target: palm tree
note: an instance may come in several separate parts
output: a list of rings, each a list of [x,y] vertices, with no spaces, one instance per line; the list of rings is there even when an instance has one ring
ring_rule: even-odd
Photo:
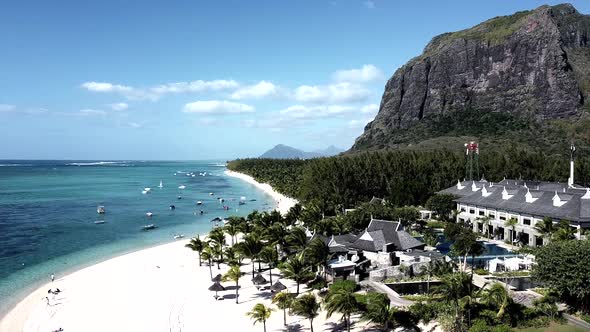
[[[283,310],[284,316],[284,326],[287,326],[286,319],[286,310],[291,308],[295,296],[296,295],[291,293],[285,292],[278,292],[272,299],[272,303],[276,305],[277,305],[278,308]]]
[[[307,235],[305,229],[302,227],[293,227],[285,237],[286,242],[290,250],[295,251],[300,251],[304,249],[307,244]]]
[[[338,312],[342,314],[347,327],[347,331],[350,332],[350,316],[359,311],[359,304],[355,295],[354,292],[356,285],[353,281],[337,281],[331,286],[325,301],[326,317],[329,318],[333,313]]]
[[[280,246],[282,251],[286,245],[286,237],[288,233],[285,227],[282,223],[276,223],[264,230],[263,239],[267,240],[269,245],[273,246],[277,252],[278,256],[278,246]]]
[[[226,247],[224,250],[224,254],[228,265],[240,265],[240,259],[241,253],[234,247]]]
[[[241,278],[242,274],[242,273],[239,266],[232,266],[228,271],[223,277],[222,281],[234,281],[236,284],[236,304],[238,304],[238,300],[239,294],[238,295],[239,283],[239,279]]]
[[[482,301],[495,307],[499,309],[496,316],[500,320],[504,314],[506,309],[510,304],[512,300],[506,288],[499,283],[494,283],[489,287],[485,289],[482,296]]]
[[[427,293],[430,294],[430,283],[432,276],[433,275],[434,275],[436,267],[435,262],[437,262],[432,260],[426,265],[422,266],[421,271],[422,273],[427,275]]]
[[[320,304],[317,300],[316,296],[312,293],[308,293],[300,297],[293,301],[292,308],[293,313],[303,317],[309,319],[310,323],[310,328],[311,332],[313,332],[313,319],[319,315]]]
[[[553,234],[553,239],[556,241],[564,241],[571,240],[575,239],[576,230],[570,226],[570,222],[566,220],[563,220],[558,223],[557,229]]]
[[[390,307],[390,300],[385,294],[381,293],[372,292],[368,293],[364,296],[364,307],[361,313],[361,320],[369,322],[377,325],[385,330],[389,330],[389,324],[391,316]]]
[[[442,296],[447,301],[451,303],[455,311],[453,319],[455,325],[462,325],[462,316],[459,311],[464,309],[460,304],[460,301],[467,298],[471,303],[471,277],[464,272],[456,273],[447,275],[441,278],[441,284],[437,286],[434,293]]]
[[[465,297],[470,295],[471,284],[471,280],[470,276],[463,272],[458,273],[450,274],[445,276],[441,278],[441,284],[435,288],[435,293],[441,295],[445,298],[453,302],[459,308],[459,300]]]
[[[515,228],[518,223],[518,221],[517,219],[513,217],[505,221],[504,225],[507,227],[511,228],[512,232],[511,233],[511,242],[512,246],[514,244],[514,240],[515,234],[516,233]]]
[[[490,224],[492,219],[488,216],[484,216],[479,218],[478,218],[482,223],[484,230],[484,234],[486,234],[486,236],[489,240],[489,227],[488,227]]]
[[[239,232],[240,234],[240,227],[239,225],[240,221],[238,217],[230,216],[232,217],[229,217],[227,222],[223,227],[223,231],[228,234],[231,238],[231,241],[232,247],[235,243],[235,237]]]
[[[273,309],[265,306],[261,303],[259,303],[254,306],[252,310],[245,315],[252,317],[250,318],[254,320],[254,324],[261,322],[263,323],[264,332],[266,332],[266,321],[270,316],[273,310]]]
[[[309,242],[304,252],[304,254],[308,259],[319,267],[323,268],[324,276],[325,280],[328,262],[331,257],[329,247],[324,241],[319,238],[315,238],[315,239]]]
[[[196,251],[199,255],[199,266],[201,266],[201,254],[205,246],[205,244],[200,238],[198,234],[196,237],[191,239],[189,243],[184,246],[194,251]]]
[[[208,236],[209,240],[209,243],[216,249],[215,251],[217,254],[219,259],[218,260],[218,269],[219,267],[219,263],[223,261],[223,249],[222,249],[225,244],[225,235],[222,228],[213,228],[215,229],[211,230]]]
[[[272,271],[273,267],[276,263],[278,260],[278,256],[276,250],[270,246],[265,246],[260,252],[259,256],[260,260],[261,260],[268,265],[269,269],[269,278],[271,286],[273,284],[272,279]]]
[[[555,229],[552,218],[548,217],[544,217],[541,221],[537,223],[534,227],[535,230],[540,233],[543,238],[550,239],[555,231]]]
[[[256,233],[251,233],[244,237],[244,240],[240,243],[239,250],[246,257],[250,258],[252,265],[252,278],[254,278],[255,270],[255,262],[259,257],[259,255],[263,247],[263,245],[258,234]]]
[[[209,269],[210,271],[210,275],[211,279],[213,278],[212,273],[212,260],[214,256],[212,249],[209,245],[205,245],[205,246],[202,252],[201,253],[200,257],[208,262]]]
[[[300,285],[303,282],[307,281],[311,276],[311,271],[310,267],[306,264],[302,252],[290,258],[279,267],[280,271],[283,273],[284,277],[290,279],[294,280],[297,284],[297,289],[296,294],[299,295]]]

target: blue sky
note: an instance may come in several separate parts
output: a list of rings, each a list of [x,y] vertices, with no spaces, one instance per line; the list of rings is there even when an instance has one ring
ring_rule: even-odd
[[[307,150],[323,148],[331,144],[347,149],[377,111],[385,83],[397,68],[421,52],[426,43],[437,34],[467,28],[492,17],[560,2],[527,0],[513,1],[389,1],[385,0],[235,1],[20,1],[4,1],[0,6],[0,121],[1,159],[208,159],[256,156],[280,142]],[[590,13],[590,1],[571,1],[581,13]]]

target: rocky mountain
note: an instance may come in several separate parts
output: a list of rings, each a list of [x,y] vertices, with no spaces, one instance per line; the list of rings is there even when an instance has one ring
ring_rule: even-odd
[[[374,120],[366,126],[364,132],[356,141],[351,151],[388,148],[438,148],[443,147],[460,148],[466,140],[479,140],[481,146],[500,147],[510,144],[523,145],[538,149],[567,152],[567,146],[573,141],[587,151],[590,143],[590,16],[581,14],[570,3],[553,6],[542,6],[534,10],[519,12],[509,16],[496,17],[468,29],[436,36],[426,46],[422,54],[412,59],[396,71],[386,84],[379,111]]]
[[[344,152],[340,149],[333,146],[329,146],[328,148],[321,150],[317,150],[313,152],[307,152],[282,144],[280,144],[275,146],[261,155],[260,158],[285,159],[306,159],[331,156]]]

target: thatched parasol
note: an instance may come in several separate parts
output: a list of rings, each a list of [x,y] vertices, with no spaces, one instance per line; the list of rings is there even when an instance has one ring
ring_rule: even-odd
[[[270,290],[273,292],[280,292],[288,288],[279,281],[278,281],[270,287]]]
[[[213,282],[218,283],[222,281],[222,276],[223,275],[219,274],[217,275],[213,278],[212,279]]]
[[[224,291],[226,289],[218,282],[216,282],[208,288],[208,290],[213,291],[215,291],[215,295],[214,298],[216,299],[218,298],[218,294],[216,294],[220,291]]]
[[[267,283],[268,282],[259,272],[252,280],[255,285],[262,285]]]
[[[222,221],[222,219],[218,217],[216,217],[212,219],[211,222],[218,222]]]

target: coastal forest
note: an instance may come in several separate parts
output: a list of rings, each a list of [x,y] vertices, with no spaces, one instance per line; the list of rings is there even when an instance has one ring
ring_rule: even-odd
[[[285,195],[298,199],[304,205],[317,205],[327,214],[348,208],[352,208],[375,197],[384,198],[393,206],[420,205],[435,193],[469,177],[466,157],[464,153],[442,149],[437,151],[386,150],[345,155],[334,157],[303,160],[254,159],[239,159],[228,162],[227,167],[231,170],[250,175],[259,182],[268,183]],[[473,179],[483,178],[492,182],[500,181],[504,178],[550,181],[567,181],[569,174],[569,157],[561,155],[553,155],[512,146],[503,151],[482,151],[473,167]],[[575,178],[578,185],[590,186],[590,157],[576,158],[575,167]]]

